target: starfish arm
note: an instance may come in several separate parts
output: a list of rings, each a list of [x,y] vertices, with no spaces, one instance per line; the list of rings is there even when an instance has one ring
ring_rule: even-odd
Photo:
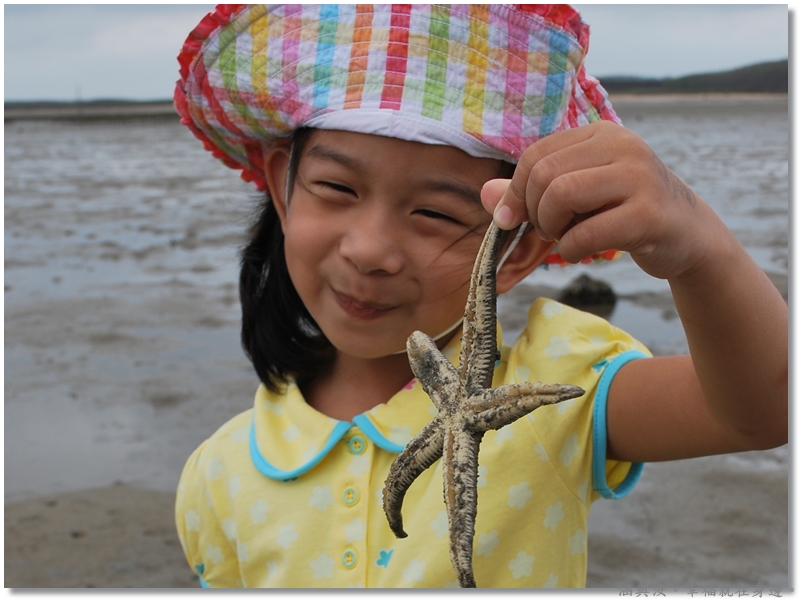
[[[443,405],[450,397],[449,393],[459,392],[460,384],[457,371],[441,352],[431,338],[422,332],[415,330],[407,340],[408,356],[412,371],[437,408],[441,409]]]
[[[383,490],[383,508],[391,530],[399,539],[408,536],[403,529],[401,509],[405,493],[416,478],[442,455],[444,437],[441,417],[436,417],[415,437],[407,445],[392,463]]]
[[[468,407],[470,411],[469,415],[473,420],[473,429],[478,431],[497,430],[524,416],[543,405],[549,405],[578,397],[584,394],[584,390],[574,385],[535,383],[526,382],[506,385],[484,391],[475,397]]]
[[[461,587],[475,587],[472,562],[477,500],[478,455],[481,439],[486,431],[499,429],[543,405],[552,404],[580,396],[584,391],[576,386],[533,383],[513,384],[490,389],[497,357],[496,318],[496,268],[502,232],[492,223],[486,233],[473,269],[464,317],[459,368],[455,369],[438,349],[432,339],[420,332],[414,332],[408,340],[407,347],[411,368],[424,389],[438,409],[438,416],[408,444],[391,466],[383,492],[383,507],[391,529],[399,537],[404,537],[401,510],[403,497],[415,479],[442,454],[444,462],[444,497],[448,516],[451,559]]]
[[[465,384],[466,392],[472,394],[491,385],[494,367],[497,357],[496,324],[496,280],[497,262],[503,232],[492,222],[485,235],[478,254],[472,274],[463,325],[462,346],[459,367],[461,382]]]
[[[444,445],[444,497],[448,515],[450,543],[450,556],[461,587],[476,587],[472,568],[473,546],[477,508],[477,489],[478,455],[482,434],[459,429],[448,430]]]

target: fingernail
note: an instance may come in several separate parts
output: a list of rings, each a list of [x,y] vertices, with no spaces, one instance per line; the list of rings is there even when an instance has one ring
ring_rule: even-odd
[[[550,242],[555,241],[545,233],[538,227],[534,226],[534,229],[536,233],[539,237],[541,239],[544,241]]]
[[[511,209],[506,205],[502,205],[496,209],[494,215],[494,221],[498,227],[504,230],[511,230],[515,225],[515,218]]]

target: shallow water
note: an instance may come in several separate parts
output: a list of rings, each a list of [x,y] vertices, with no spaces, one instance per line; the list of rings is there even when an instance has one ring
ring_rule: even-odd
[[[169,120],[88,123],[10,122],[5,128],[5,501],[51,492],[106,485],[118,480],[158,489],[173,490],[184,461],[195,446],[232,415],[249,407],[257,381],[239,346],[239,306],[237,300],[237,254],[252,207],[253,188],[210,157],[183,127]],[[639,133],[671,168],[713,206],[761,266],[786,284],[788,248],[788,127],[787,100],[625,101],[616,104],[626,126]],[[683,352],[687,347],[665,283],[646,276],[627,257],[616,263],[536,271],[528,280],[528,285],[560,289],[583,271],[611,283],[621,297],[610,319],[660,354]],[[523,313],[520,302],[501,299],[501,316]]]

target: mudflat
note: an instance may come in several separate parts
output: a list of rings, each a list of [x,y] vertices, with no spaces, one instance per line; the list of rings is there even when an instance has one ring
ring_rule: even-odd
[[[254,189],[211,158],[182,126],[168,119],[78,122],[16,121],[5,124],[5,587],[197,587],[177,540],[173,517],[174,490],[183,464],[194,448],[229,418],[251,406],[258,379],[239,347],[238,251],[254,207]],[[588,537],[588,588],[648,587],[684,590],[695,587],[786,589],[789,583],[788,446],[775,450],[648,465],[634,490],[620,501],[598,501],[592,508]],[[662,158],[718,211],[786,298],[788,283],[787,100],[700,99],[691,101],[624,99],[617,109],[626,124],[642,135]],[[656,354],[684,354],[687,345],[667,287],[643,275],[626,256],[613,264],[540,270],[500,300],[500,319],[508,341],[521,328],[528,305],[538,296],[554,297],[574,278],[584,272],[610,283],[619,297],[609,319],[645,343]]]

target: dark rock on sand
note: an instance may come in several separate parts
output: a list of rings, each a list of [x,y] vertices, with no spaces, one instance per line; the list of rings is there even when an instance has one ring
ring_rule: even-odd
[[[581,274],[562,290],[559,296],[558,301],[564,304],[593,313],[605,318],[610,317],[616,304],[617,298],[611,286],[606,282],[593,279],[585,274]]]

